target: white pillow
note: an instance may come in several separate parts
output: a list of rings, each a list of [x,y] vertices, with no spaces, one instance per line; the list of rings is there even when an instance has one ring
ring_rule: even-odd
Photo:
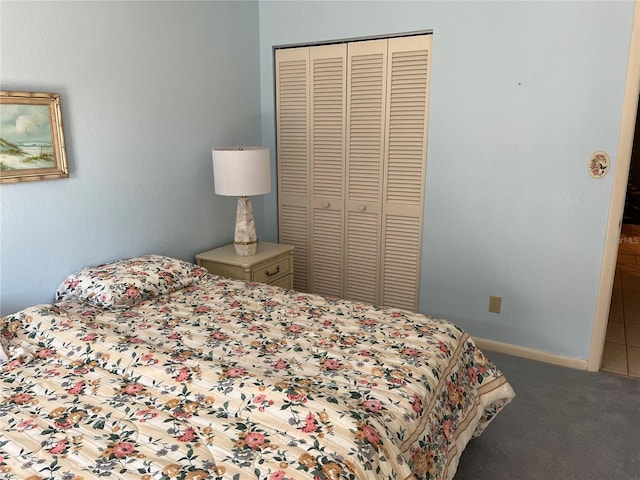
[[[56,302],[65,301],[77,301],[86,302],[100,308],[112,308],[135,305],[147,299],[177,291],[205,278],[208,273],[205,269],[194,264],[169,257],[157,255],[147,255],[129,259],[121,260],[93,267],[87,267],[70,275],[61,283],[56,292]]]

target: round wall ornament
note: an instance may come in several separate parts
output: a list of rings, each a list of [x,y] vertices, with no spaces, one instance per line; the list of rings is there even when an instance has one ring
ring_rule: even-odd
[[[608,154],[602,151],[597,151],[592,154],[588,166],[589,174],[594,178],[601,178],[605,176],[609,169],[610,164],[610,160]]]

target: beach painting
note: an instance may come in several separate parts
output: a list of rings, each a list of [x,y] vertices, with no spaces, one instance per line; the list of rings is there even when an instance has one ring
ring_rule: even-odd
[[[0,91],[0,182],[4,183],[61,178],[68,178],[68,173],[62,125],[62,120],[59,94],[49,93],[14,92]]]

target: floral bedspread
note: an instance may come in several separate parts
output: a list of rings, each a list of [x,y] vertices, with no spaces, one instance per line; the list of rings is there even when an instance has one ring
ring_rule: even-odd
[[[384,309],[285,290],[275,287],[210,276],[209,280],[128,308],[102,309],[87,304],[68,302],[32,307],[0,321],[4,340],[23,354],[4,364],[0,386],[0,479],[51,479],[74,480],[103,477],[145,479],[317,479],[452,479],[462,450],[471,437],[480,434],[497,412],[512,399],[513,391],[503,376],[463,331],[446,321],[394,309]]]

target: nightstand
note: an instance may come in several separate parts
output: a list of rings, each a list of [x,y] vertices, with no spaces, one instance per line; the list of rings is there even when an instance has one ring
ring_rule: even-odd
[[[266,242],[259,242],[256,254],[252,256],[236,256],[233,244],[227,245],[195,255],[197,264],[207,269],[209,273],[237,279],[266,283],[290,289],[293,283],[293,246]]]

